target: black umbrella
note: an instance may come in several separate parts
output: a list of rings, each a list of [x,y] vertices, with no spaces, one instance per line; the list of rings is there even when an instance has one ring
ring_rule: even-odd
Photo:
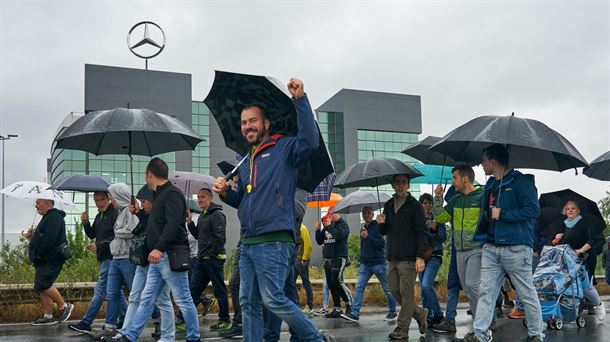
[[[242,135],[240,121],[242,108],[248,104],[255,104],[264,108],[270,121],[270,130],[272,134],[279,133],[288,136],[297,134],[298,130],[296,112],[290,96],[281,82],[271,77],[216,71],[214,82],[211,89],[204,102],[210,110],[217,122],[225,140],[225,145],[245,157],[250,148]],[[319,145],[317,150],[312,153],[309,159],[300,165],[297,183],[298,187],[311,192],[325,177],[335,171],[318,127]],[[225,177],[231,178],[231,174]]]
[[[571,200],[577,202],[581,213],[584,217],[586,215],[594,217],[596,223],[602,224],[605,229],[604,219],[596,202],[593,201],[570,189],[565,189],[563,190],[542,194],[539,199],[541,207],[553,205],[554,206],[563,209],[566,203]],[[599,230],[600,226],[595,229]]]
[[[227,174],[233,170],[237,164],[237,161],[229,160],[224,160],[222,161],[217,163],[218,168],[221,170],[222,174]]]
[[[69,149],[85,151],[96,155],[111,154],[125,154],[130,156],[130,162],[131,184],[133,188],[132,155],[152,156],[163,153],[185,150],[193,150],[203,139],[189,127],[176,118],[147,109],[138,109],[116,108],[111,110],[98,111],[87,114],[77,120],[60,135],[57,139],[56,149]]]
[[[559,171],[580,167],[588,165],[585,159],[569,141],[560,134],[537,120],[515,117],[514,114],[510,116],[483,116],[476,118],[457,128],[443,137],[437,144],[433,145],[430,149],[447,155],[454,159],[475,164],[481,163],[482,149],[493,144],[502,144],[508,147],[510,155],[508,165],[512,168],[528,168]]]
[[[370,207],[375,210],[382,208],[384,203],[392,198],[386,193],[376,194],[371,192],[358,190],[347,195],[336,204],[333,210],[334,213],[343,213],[347,214],[352,213],[360,213],[364,207]]]
[[[429,148],[439,142],[442,138],[433,136],[429,136],[424,139],[402,150],[401,153],[408,155],[420,161],[424,164],[432,165],[455,166],[467,164],[468,165],[476,165],[476,163],[461,162],[457,161],[445,154],[430,150]]]
[[[411,178],[423,176],[418,170],[403,162],[397,159],[391,158],[375,158],[370,160],[359,162],[351,166],[340,174],[335,181],[334,186],[340,188],[361,187],[365,187],[369,186],[373,187],[385,184],[391,184],[393,180],[393,176],[402,174],[407,175]]]
[[[586,167],[583,173],[589,177],[605,181],[610,181],[610,150],[595,159],[590,163],[590,167]]]

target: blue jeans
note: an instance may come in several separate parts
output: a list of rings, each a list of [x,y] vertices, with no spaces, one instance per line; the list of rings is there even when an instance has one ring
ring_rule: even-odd
[[[483,248],[481,266],[481,281],[479,301],[473,325],[474,331],[478,338],[484,341],[488,341],[487,330],[491,323],[493,318],[496,300],[506,274],[508,274],[523,302],[527,318],[528,335],[544,338],[541,308],[537,293],[533,285],[532,268],[532,249],[526,245],[504,246],[495,246],[487,243]]]
[[[156,301],[156,306],[155,311],[160,311],[161,319],[161,336],[159,341],[165,342],[174,341],[175,337],[175,321],[173,308],[169,294],[169,289],[167,285],[165,285],[162,290],[159,297]],[[141,295],[146,283],[147,274],[149,266],[137,266],[131,289],[129,296],[129,303],[122,330],[118,331],[123,335],[127,333],[132,321],[141,301]]]
[[[302,312],[299,306],[290,300],[284,292],[284,285],[292,267],[292,261],[295,251],[295,243],[281,242],[271,242],[251,245],[242,245],[240,259],[240,301],[242,310],[243,330],[244,341],[254,341],[258,342],[263,340],[263,320],[262,305],[266,307],[280,319],[285,322],[294,330],[301,341],[321,341],[322,337],[316,328]]]
[[[200,340],[198,316],[190,294],[188,275],[187,271],[181,272],[175,272],[170,269],[167,251],[163,253],[159,263],[149,265],[145,286],[140,299],[140,304],[137,309],[131,324],[125,336],[131,341],[136,341],[144,328],[154,309],[155,303],[163,291],[164,287],[167,285],[171,291],[174,301],[177,305],[182,313],[186,324],[186,340]]]
[[[323,278],[323,308],[328,309],[329,305],[329,301],[330,293],[327,283],[325,275]]]
[[[81,321],[83,323],[89,326],[93,323],[106,297],[107,290],[108,272],[110,266],[111,260],[105,260],[99,263],[99,274],[94,291],[93,297]],[[120,297],[120,314],[124,316],[127,308],[124,295],[121,290]]]
[[[524,306],[519,297],[519,296],[518,292],[516,295],[515,302],[515,309],[523,311],[524,310]],[[535,272],[535,270],[540,260],[540,256],[533,256],[532,259],[532,271]]]
[[[455,322],[455,318],[457,314],[457,307],[459,300],[459,293],[462,288],[457,269],[456,250],[452,246],[450,262],[447,285],[448,291],[446,307],[445,319],[452,322]]]
[[[276,342],[280,340],[282,320],[270,311],[267,311],[267,320],[265,324],[264,341],[267,342]],[[297,298],[296,280],[294,275],[295,271],[295,267],[289,269],[289,273],[284,285],[284,292],[287,298],[289,299],[297,305],[300,305]],[[290,341],[294,342],[298,342],[295,330],[289,327],[289,331],[291,335]],[[294,264],[295,257],[293,257],[290,264]]]
[[[108,326],[116,326],[121,305],[120,300],[124,297],[121,285],[126,284],[127,288],[131,290],[133,280],[135,272],[136,265],[131,262],[128,258],[123,258],[121,259],[113,259],[111,261],[108,273],[107,298],[108,300],[105,325]]]
[[[442,258],[436,257],[432,257],[426,262],[424,271],[419,274],[422,302],[422,306],[428,310],[427,319],[431,321],[434,316],[444,316],[436,294],[434,281],[442,263]]]
[[[355,291],[355,295],[351,313],[356,316],[359,317],[362,305],[365,288],[370,278],[375,275],[379,281],[386,295],[388,308],[388,313],[396,313],[396,302],[389,288],[387,278],[387,263],[383,263],[372,265],[360,264]]]

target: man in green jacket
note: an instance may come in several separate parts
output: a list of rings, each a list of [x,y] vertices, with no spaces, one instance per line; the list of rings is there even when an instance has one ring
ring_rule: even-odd
[[[443,208],[443,186],[439,184],[435,190],[433,213],[437,223],[451,222],[453,240],[457,252],[456,256],[458,275],[469,302],[470,308],[475,316],[479,295],[481,260],[482,251],[481,243],[473,240],[481,210],[481,200],[484,192],[481,187],[474,186],[474,172],[471,167],[463,165],[452,168],[453,184],[458,194],[449,200],[448,204]]]

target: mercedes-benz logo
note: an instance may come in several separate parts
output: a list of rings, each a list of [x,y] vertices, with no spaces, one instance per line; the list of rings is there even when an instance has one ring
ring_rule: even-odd
[[[127,45],[131,52],[138,57],[145,59],[150,59],[160,54],[164,49],[166,42],[166,38],[164,32],[159,25],[150,21],[142,21],[133,26],[128,33],[127,38]],[[134,43],[132,43],[132,35],[141,38]],[[133,31],[142,32],[137,35]],[[162,40],[161,44],[157,43]]]

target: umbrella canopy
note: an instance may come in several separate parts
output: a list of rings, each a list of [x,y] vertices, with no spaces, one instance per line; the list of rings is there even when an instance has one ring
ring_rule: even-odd
[[[463,164],[472,165],[476,165],[476,163],[460,162],[442,153],[430,150],[429,148],[439,142],[442,138],[434,136],[429,136],[424,139],[406,148],[400,152],[418,160],[424,164],[452,166],[465,165]],[[438,183],[429,183],[432,184],[440,184]]]
[[[247,155],[250,149],[241,132],[241,111],[246,104],[255,104],[261,106],[265,111],[270,121],[270,133],[279,133],[287,136],[296,135],[298,131],[296,110],[286,87],[280,81],[271,77],[216,71],[213,85],[204,102],[215,118],[222,133],[226,146],[243,156]],[[311,193],[325,177],[334,171],[333,165],[318,126],[319,144],[318,149],[312,153],[310,157],[300,165],[296,186]]]
[[[429,165],[417,163],[412,166],[424,175],[422,177],[418,177],[414,179],[409,183],[414,184],[448,184],[452,182],[453,176],[451,172],[452,168],[436,165]]]
[[[360,213],[364,207],[372,207],[373,211],[383,207],[384,203],[391,199],[390,195],[382,192],[378,194],[371,192],[359,190],[347,195],[340,201],[336,205],[333,212],[338,213],[350,214],[351,213]]]
[[[496,143],[508,146],[510,155],[508,165],[512,168],[528,168],[558,171],[587,166],[587,162],[572,144],[560,134],[542,123],[533,119],[521,118],[512,116],[483,116],[476,118],[457,128],[443,137],[438,143],[432,146],[430,150],[442,153],[456,160],[477,164],[481,162],[482,149]]]
[[[63,178],[56,182],[49,188],[55,190],[69,191],[90,192],[102,191],[106,192],[111,183],[101,177],[93,175],[76,175],[64,178]]]
[[[332,207],[336,205],[343,197],[342,195],[335,193],[331,193],[327,200],[319,200],[315,201],[307,202],[307,207],[313,207],[317,208]]]
[[[584,168],[584,174],[589,177],[605,181],[610,181],[610,150],[595,159],[590,163],[590,167]]]
[[[399,160],[391,158],[375,158],[370,160],[359,162],[351,166],[340,174],[335,181],[334,186],[341,188],[357,187],[376,186],[392,183],[393,175],[408,175],[411,179],[423,176],[418,170]]]
[[[174,171],[169,173],[168,180],[172,182],[172,184],[179,188],[184,194],[186,196],[190,199],[192,195],[196,195],[202,188],[212,189],[215,178],[207,175],[203,175],[198,173],[192,172]]]
[[[597,205],[597,203],[570,189],[565,189],[563,190],[542,194],[539,199],[541,207],[549,205],[552,205],[563,209],[567,201],[571,200],[577,202],[582,214],[588,214],[593,216],[603,223],[604,219]]]
[[[224,160],[218,163],[217,164],[217,165],[221,171],[221,172],[223,175],[227,174],[233,170],[237,164],[237,161],[229,160]]]
[[[336,174],[332,173],[323,180],[314,190],[314,191],[307,196],[307,202],[324,201],[328,200],[332,192],[333,185],[336,178]]]
[[[157,113],[148,109],[136,109],[117,108],[110,110],[98,111],[87,114],[77,120],[57,138],[56,149],[71,149],[85,151],[96,155],[111,154],[121,154],[151,156],[164,153],[185,150],[193,150],[203,139],[188,126],[175,118],[164,114]]]
[[[50,189],[49,190],[50,184],[40,182],[26,181],[22,181],[11,184],[0,191],[0,192],[6,196],[24,200],[30,203],[34,203],[36,199],[42,199],[53,200],[57,209],[68,211],[77,211],[78,209],[74,204],[74,203],[67,198],[62,191]]]

